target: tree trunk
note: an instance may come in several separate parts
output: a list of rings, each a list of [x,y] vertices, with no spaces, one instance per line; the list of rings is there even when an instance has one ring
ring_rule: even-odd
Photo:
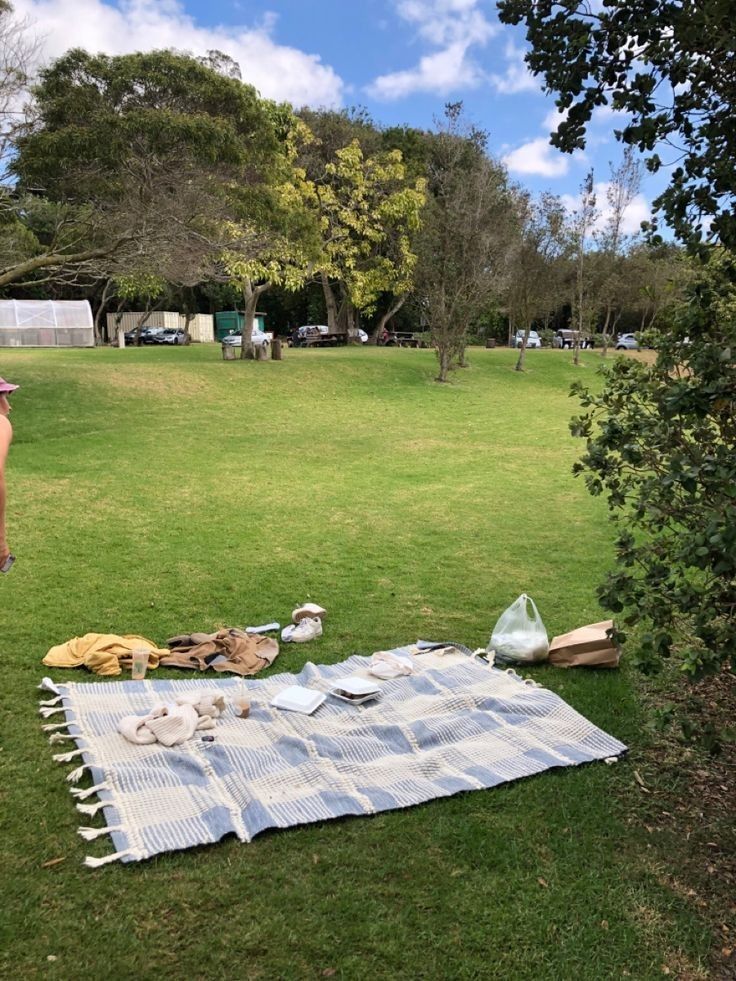
[[[163,301],[162,300],[152,305],[149,303],[146,309],[138,319],[135,330],[135,342],[136,346],[141,346],[141,340],[140,335],[143,327],[151,315]]]
[[[585,229],[583,229],[579,245],[580,251],[578,259],[577,276],[577,330],[574,336],[573,351],[573,364],[579,366],[579,356],[581,339],[583,335],[584,323],[584,301],[585,297],[584,262],[584,251]]]
[[[241,359],[255,360],[254,350],[252,340],[256,312],[259,299],[262,293],[270,287],[270,281],[254,286],[251,280],[245,279],[242,289],[245,304],[244,321],[241,339]]]
[[[124,339],[122,345],[120,345],[120,331],[123,314],[122,308],[123,304],[123,300],[120,300],[115,314],[114,329],[114,337],[110,338],[111,342],[114,338],[118,342],[119,346],[124,346]]]
[[[439,364],[439,374],[436,381],[441,382],[447,382],[451,359],[449,347],[443,344],[437,348],[437,352]]]
[[[338,327],[338,313],[337,304],[333,289],[326,274],[322,271],[321,278],[327,313],[327,325],[330,333],[337,333]]]
[[[254,360],[255,357],[252,339],[253,326],[257,303],[258,298],[255,294],[249,279],[242,289],[245,307],[244,312],[244,321],[241,333],[241,349],[240,356],[241,360]]]
[[[185,344],[189,343],[190,334],[189,331],[189,325],[196,315],[190,310],[185,311],[185,323],[184,328],[187,339],[186,338],[184,342]]]
[[[522,340],[522,344],[519,353],[518,359],[515,368],[515,370],[520,372],[524,370],[524,366],[525,356],[529,335],[531,328],[531,323],[527,321],[527,325],[524,329],[524,334]]]
[[[376,327],[370,336],[369,343],[375,345],[382,334],[385,327],[390,320],[403,306],[409,294],[405,293],[398,297],[395,301],[381,317]]]
[[[340,293],[341,297],[336,320],[336,332],[348,335],[354,330],[355,324],[355,317],[356,311],[345,284],[340,282]]]
[[[102,336],[100,326],[101,318],[103,313],[106,308],[112,287],[113,279],[107,279],[103,291],[101,298],[94,317],[94,338],[96,346],[102,344]]]
[[[606,309],[606,315],[602,331],[603,346],[602,349],[602,357],[606,357],[608,346],[608,332],[610,324],[612,311],[612,306],[609,300]]]
[[[346,296],[344,305],[345,315],[344,323],[345,325],[345,332],[348,338],[354,335],[356,330],[356,310],[351,300]]]

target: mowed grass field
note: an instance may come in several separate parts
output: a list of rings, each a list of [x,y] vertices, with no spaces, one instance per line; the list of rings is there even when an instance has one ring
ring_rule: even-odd
[[[50,646],[87,631],[142,633],[162,645],[172,633],[289,620],[292,607],[312,599],[329,609],[323,638],[306,645],[284,645],[272,672],[289,671],[428,637],[485,646],[498,615],[524,590],[535,598],[550,635],[603,618],[595,599],[595,585],[612,558],[604,502],[591,499],[569,470],[581,447],[568,433],[570,383],[581,376],[594,382],[599,355],[587,351],[576,369],[567,351],[529,351],[526,373],[514,373],[515,352],[476,350],[450,385],[438,386],[433,352],[389,349],[289,350],[281,363],[224,362],[216,345],[189,348],[76,351],[2,351],[0,374],[23,386],[12,399],[15,436],[8,468],[8,531],[18,563],[0,582],[0,640],[3,670],[0,836],[3,889],[0,976],[30,978],[479,978],[548,979],[661,978],[663,971],[703,978],[709,933],[673,891],[631,814],[637,802],[633,773],[645,730],[630,671],[586,672],[539,667],[530,673],[632,749],[621,763],[556,771],[490,791],[472,793],[370,818],[339,820],[168,855],[148,862],[86,870],[83,856],[111,851],[108,838],[86,843],[76,835],[81,817],[37,715],[42,658]],[[109,683],[82,672],[53,671],[53,679]]]

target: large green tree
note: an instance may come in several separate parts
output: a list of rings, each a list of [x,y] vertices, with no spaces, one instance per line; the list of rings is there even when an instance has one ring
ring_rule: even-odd
[[[523,340],[515,370],[523,370],[529,333],[535,321],[544,320],[561,301],[562,271],[569,243],[565,227],[565,209],[559,198],[545,193],[535,202],[527,194],[516,193],[517,219],[509,242],[508,269],[504,298],[512,334],[518,329],[524,332]]]
[[[633,238],[625,233],[625,218],[627,210],[639,192],[641,180],[641,166],[631,147],[627,147],[621,164],[617,167],[611,166],[611,177],[606,190],[608,213],[603,227],[594,233],[597,247],[594,278],[597,303],[602,322],[600,326],[603,355],[607,353],[609,341],[614,333],[623,310],[624,303],[630,295],[630,284],[628,280],[626,259],[629,248],[633,246]]]
[[[267,107],[279,137],[280,153],[275,161],[270,189],[267,197],[269,214],[265,224],[270,232],[255,246],[247,232],[249,228],[255,233],[254,215],[245,215],[240,222],[231,226],[235,244],[223,252],[223,265],[229,279],[241,292],[244,304],[244,325],[242,334],[241,359],[252,359],[255,355],[252,339],[256,311],[261,296],[274,286],[293,292],[303,286],[322,256],[322,244],[315,186],[298,162],[300,150],[313,141],[311,132],[303,121],[294,115],[290,107],[285,104],[270,103]],[[245,240],[246,250],[239,249],[236,242]]]
[[[486,154],[486,134],[463,124],[461,103],[446,106],[445,118],[433,139],[428,158],[427,179],[427,201],[419,244],[419,262],[417,270],[417,292],[430,328],[439,363],[438,381],[447,382],[450,368],[463,362],[469,330],[487,311],[501,291],[506,270],[506,257],[517,216],[505,169]]]
[[[321,272],[330,326],[338,324],[337,304],[332,293],[331,281],[337,280],[343,293],[343,306],[348,312],[345,323],[348,332],[354,325],[350,310],[372,311],[382,292],[404,298],[412,287],[416,257],[412,247],[425,199],[424,182],[421,178],[412,183],[407,181],[400,151],[382,152],[373,157],[365,157],[357,140],[336,152],[335,160],[326,165],[324,180],[315,183],[318,211],[323,237]]]
[[[314,137],[305,144],[298,160],[314,189],[323,245],[321,262],[316,266],[323,289],[328,323],[332,330],[350,332],[356,327],[356,312],[373,313],[381,299],[384,310],[379,325],[400,308],[412,288],[415,262],[414,244],[424,200],[424,177],[415,169],[408,175],[400,149],[392,144],[362,110],[351,110],[338,113],[305,111],[301,114]]]
[[[573,345],[573,363],[579,365],[580,344],[592,333],[596,319],[595,290],[590,250],[590,240],[598,214],[593,171],[589,170],[581,185],[578,206],[569,217],[569,233],[573,252],[574,274],[571,281],[571,324],[575,330]]]
[[[640,242],[630,249],[624,258],[621,278],[628,288],[628,295],[625,299],[629,314],[635,318],[632,323],[641,332],[656,326],[666,329],[666,316],[683,302],[685,289],[696,274],[698,264],[690,260],[683,248],[671,243],[654,246],[646,242]]]
[[[0,273],[0,285],[45,270],[94,263],[97,275],[153,273],[172,283],[190,285],[214,274],[225,242],[233,237],[224,231],[226,222],[248,214],[268,219],[262,196],[280,148],[271,118],[253,89],[191,58],[166,51],[113,57],[72,50],[43,72],[35,92],[37,110],[33,125],[18,139],[14,170],[17,177],[17,194],[48,203],[60,217],[47,231],[32,229],[36,243],[23,262],[10,263]],[[239,246],[244,252],[248,237],[256,238],[252,222]]]

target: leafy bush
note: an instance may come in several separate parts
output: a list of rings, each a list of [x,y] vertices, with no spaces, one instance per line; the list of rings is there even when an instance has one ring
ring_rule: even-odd
[[[603,369],[604,387],[597,395],[577,382],[571,392],[580,398],[584,413],[571,421],[571,432],[587,439],[587,450],[573,471],[584,476],[589,491],[595,495],[606,494],[616,528],[616,565],[598,591],[602,606],[622,614],[623,625],[641,625],[639,666],[652,673],[674,652],[682,671],[693,677],[719,670],[728,659],[736,667],[736,258],[722,249],[715,249],[689,290],[688,301],[679,309],[669,330],[656,334],[656,363],[649,365],[633,358],[618,358]]]

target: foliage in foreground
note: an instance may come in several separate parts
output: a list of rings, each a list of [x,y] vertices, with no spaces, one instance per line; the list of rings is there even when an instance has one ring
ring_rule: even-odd
[[[649,673],[661,666],[660,658],[676,653],[682,671],[694,677],[736,660],[736,258],[718,249],[691,289],[689,304],[682,308],[670,331],[653,334],[652,340],[658,350],[653,365],[623,358],[602,369],[606,383],[598,395],[578,383],[572,387],[586,411],[571,423],[572,433],[587,438],[587,451],[573,470],[584,475],[591,494],[605,494],[618,532],[616,547],[617,566],[599,590],[602,604],[615,612],[624,611],[624,624],[642,624],[640,666]]]

